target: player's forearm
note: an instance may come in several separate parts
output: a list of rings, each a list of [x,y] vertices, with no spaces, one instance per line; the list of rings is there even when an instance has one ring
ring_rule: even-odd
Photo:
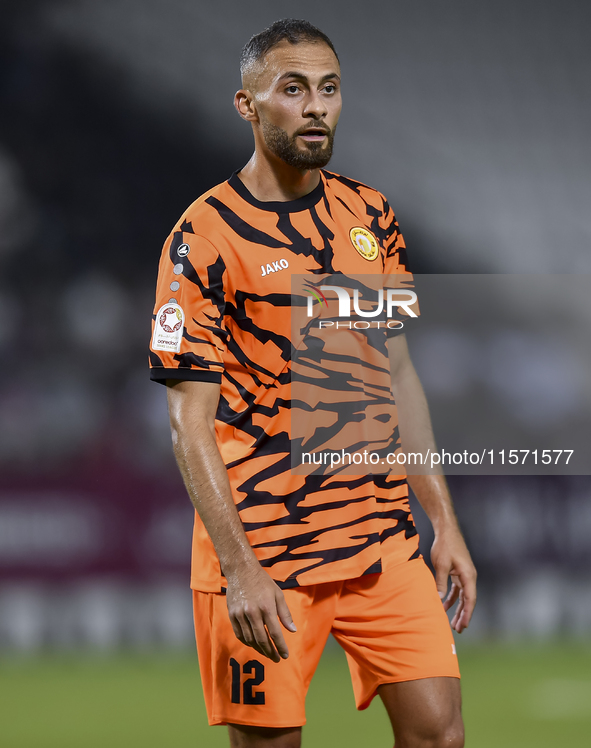
[[[189,408],[170,407],[173,446],[177,462],[190,498],[198,513],[213,543],[224,575],[228,578],[258,563],[255,555],[249,543],[232,497],[227,471],[216,443],[213,427]]]
[[[191,438],[173,430],[173,444],[177,462],[190,497],[212,541],[225,576],[229,577],[245,566],[258,562],[248,541],[233,500],[225,466],[214,439],[207,433],[207,429],[196,429]]]
[[[444,475],[413,475],[408,477],[408,482],[430,521],[436,534],[440,533],[448,529],[459,529],[457,519]]]

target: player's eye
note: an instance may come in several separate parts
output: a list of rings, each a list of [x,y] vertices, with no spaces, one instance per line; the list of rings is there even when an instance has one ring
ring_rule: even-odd
[[[327,84],[324,89],[326,93],[332,94],[333,93],[336,91],[336,87],[335,84]]]
[[[299,91],[299,87],[295,84],[292,84],[286,88],[286,92],[289,93],[296,93]]]

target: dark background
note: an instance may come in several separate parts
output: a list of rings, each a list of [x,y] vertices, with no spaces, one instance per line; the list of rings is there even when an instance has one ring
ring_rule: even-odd
[[[244,41],[277,18],[296,14],[317,24],[333,39],[342,61],[344,107],[331,168],[383,190],[394,207],[407,242],[414,271],[428,273],[589,273],[590,199],[589,6],[582,2],[487,1],[363,2],[200,2],[149,0],[45,2],[0,2],[0,647],[11,649],[79,644],[106,647],[134,641],[186,644],[192,637],[187,581],[191,510],[172,459],[164,389],[148,380],[146,352],[161,243],[186,205],[248,161],[252,146],[250,131],[232,109],[232,96],[239,86],[238,57]],[[543,477],[453,478],[452,485],[459,514],[481,574],[481,601],[470,637],[585,637],[591,628],[591,589],[588,572],[591,550],[591,483],[588,477]]]

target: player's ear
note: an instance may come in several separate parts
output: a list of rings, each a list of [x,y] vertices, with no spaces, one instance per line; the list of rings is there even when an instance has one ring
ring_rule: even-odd
[[[236,92],[234,99],[234,105],[238,113],[242,119],[252,122],[258,119],[254,102],[254,98],[250,91],[243,89]]]

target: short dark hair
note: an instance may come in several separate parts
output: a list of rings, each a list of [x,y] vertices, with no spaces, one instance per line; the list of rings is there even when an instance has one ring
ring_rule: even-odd
[[[274,46],[285,40],[294,45],[303,42],[325,42],[333,52],[338,60],[338,55],[329,37],[316,27],[306,20],[290,19],[282,19],[275,22],[270,26],[252,37],[243,48],[240,60],[240,71],[242,76],[253,63],[260,61]]]

